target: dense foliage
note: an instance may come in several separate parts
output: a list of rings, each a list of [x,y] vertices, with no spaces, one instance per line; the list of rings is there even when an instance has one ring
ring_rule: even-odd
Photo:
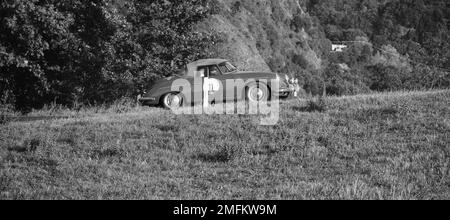
[[[307,6],[311,14],[317,17],[324,28],[327,38],[337,43],[344,42],[350,47],[344,53],[332,54],[329,60],[333,63],[347,63],[352,70],[357,69],[362,72],[366,82],[365,85],[371,89],[380,91],[387,90],[437,88],[450,87],[450,26],[449,22],[450,16],[450,3],[446,0],[360,0],[347,1],[335,0],[309,0]],[[330,82],[331,93],[335,93],[335,87],[343,84],[334,84]],[[328,74],[333,76],[327,80],[333,82],[338,75]],[[352,90],[340,91],[340,94],[352,93]],[[340,77],[340,81],[352,82]]]
[[[233,21],[238,23],[250,13],[246,20],[253,20],[246,35],[252,35],[256,43],[257,51],[273,71],[289,73],[300,78],[306,93],[321,94],[325,89],[329,94],[340,95],[354,94],[375,90],[379,91],[405,89],[446,88],[450,87],[450,11],[449,2],[445,0],[348,0],[298,0],[299,7],[293,15],[288,17],[282,2],[274,0],[267,1],[272,10],[271,16],[267,16],[266,10],[258,10],[264,5],[253,1],[235,0],[230,10],[225,10],[224,0],[152,0],[5,0],[0,2],[0,103],[3,109],[7,105],[26,111],[52,102],[70,106],[81,104],[98,104],[136,95],[142,87],[161,77],[168,76],[185,63],[200,58],[212,57],[220,36],[206,31],[196,33],[194,26],[212,14],[220,13],[237,18]],[[350,47],[342,53],[330,53],[331,42],[343,42]]]
[[[153,80],[157,77],[171,72],[170,70],[186,61],[207,55],[207,47],[213,43],[212,36],[192,32],[190,26],[208,15],[209,7],[206,0],[192,0],[188,1],[164,0],[151,1],[137,0],[122,1],[118,0],[5,0],[0,3],[0,83],[2,104],[13,104],[17,108],[23,110],[39,107],[46,103],[53,102],[69,105],[76,103],[90,103],[107,102],[128,95],[133,95],[142,84]]]

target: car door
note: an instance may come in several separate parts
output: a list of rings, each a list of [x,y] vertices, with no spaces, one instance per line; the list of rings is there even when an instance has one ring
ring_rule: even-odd
[[[226,93],[225,89],[224,89],[226,78],[225,76],[217,65],[212,65],[208,67],[208,76],[206,79],[206,84],[207,82],[209,84],[208,88],[209,96],[216,96],[215,99],[216,102],[220,102],[224,100]],[[223,95],[217,95],[221,93]]]
[[[233,101],[237,99],[239,99],[239,93],[237,89],[241,88],[242,85],[236,85],[234,80],[238,80],[242,78],[236,77],[238,76],[232,73],[237,71],[236,70],[235,68],[231,69],[227,68],[227,63],[221,63],[223,64],[216,65],[216,67],[220,73],[220,75],[214,76],[213,77],[217,79],[221,82],[221,88],[223,91],[224,98],[223,100],[229,101]],[[232,83],[231,85],[227,85],[227,83]],[[227,91],[228,88],[231,91]]]
[[[209,67],[207,66],[201,66],[197,67],[197,72],[195,76],[194,81],[192,84],[193,86],[193,90],[192,88],[193,93],[192,97],[195,102],[193,103],[198,104],[199,104],[203,102],[204,93],[204,84],[206,79],[207,81],[207,77],[209,74]]]

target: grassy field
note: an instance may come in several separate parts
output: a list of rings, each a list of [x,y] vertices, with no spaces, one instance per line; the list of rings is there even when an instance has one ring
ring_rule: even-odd
[[[281,121],[275,126],[259,126],[259,116],[224,116],[220,115],[178,116],[168,111],[156,108],[115,108],[110,110],[61,113],[68,118],[39,118],[38,116],[58,114],[46,112],[35,113],[36,119],[27,121],[5,122],[0,126],[0,199],[450,199],[450,91],[388,93],[336,98],[330,98],[317,106],[307,101],[292,100],[282,103]]]

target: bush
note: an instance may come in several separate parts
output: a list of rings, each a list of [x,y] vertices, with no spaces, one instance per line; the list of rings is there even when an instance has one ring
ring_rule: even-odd
[[[386,66],[379,64],[378,65],[367,67],[370,79],[370,89],[376,91],[390,91],[401,90],[403,87],[403,78],[401,70],[393,66]]]
[[[5,104],[1,104],[1,101],[0,104],[0,124],[5,124],[9,122],[11,116],[13,116],[15,114],[11,105]]]
[[[292,29],[297,32],[303,31],[301,30],[308,31],[312,28],[314,24],[312,19],[309,15],[305,14],[300,14],[300,13],[295,15],[291,22],[291,29]]]
[[[309,100],[306,108],[305,111],[310,112],[326,112],[328,109],[328,100],[324,97],[319,97],[321,98],[316,98]]]
[[[232,145],[223,145],[225,146],[221,146],[216,155],[218,161],[225,162],[227,162],[235,160],[237,158],[242,154],[242,150],[238,146]]]
[[[369,92],[370,90],[368,86],[365,83],[367,80],[359,69],[355,68],[356,69],[350,69],[347,65],[343,64],[337,65],[330,65],[327,69],[325,73],[326,77],[326,90],[327,94],[340,96],[347,95],[352,95]]]
[[[170,0],[166,1],[114,1],[92,0],[87,3],[81,0],[67,1],[36,1],[12,0],[0,3],[0,43],[0,84],[2,101],[6,93],[9,94],[9,104],[14,104],[15,108],[28,112],[34,108],[40,108],[52,102],[69,106],[76,102],[87,104],[97,104],[110,103],[123,96],[134,96],[140,86],[147,84],[156,79],[170,75],[178,67],[171,64],[181,65],[189,61],[205,57],[209,52],[209,46],[213,44],[213,36],[206,33],[197,33],[192,31],[192,25],[206,17],[210,12],[209,2],[203,0],[181,1]]]
[[[6,115],[1,114],[0,117],[0,125],[8,123],[8,120]]]
[[[313,95],[323,95],[324,89],[324,85],[325,81],[323,77],[317,72],[308,71],[304,71],[308,73],[306,74],[305,74],[303,79],[304,83],[304,85],[303,89],[304,89],[306,93]]]
[[[130,112],[138,106],[138,104],[136,100],[135,99],[127,98],[122,98],[116,101],[112,104],[110,106],[108,109],[114,113],[123,113]]]

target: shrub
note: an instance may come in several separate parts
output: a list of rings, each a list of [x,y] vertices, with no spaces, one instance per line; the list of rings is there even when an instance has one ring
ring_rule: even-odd
[[[402,78],[402,74],[401,70],[393,66],[385,66],[381,64],[376,65],[368,67],[368,73],[370,74],[369,79],[370,77],[370,89],[376,91],[388,91],[401,90],[403,87]]]
[[[13,108],[11,105],[5,104],[1,104],[1,101],[0,103],[0,124],[5,124],[9,122],[9,116],[10,116],[14,115]]]
[[[303,71],[303,76],[300,77],[304,83],[303,89],[304,89],[306,93],[313,95],[323,95],[324,91],[325,80],[322,75],[319,71]]]
[[[108,109],[114,113],[124,113],[132,111],[132,110],[138,106],[138,104],[136,100],[129,98],[123,98],[114,102]]]
[[[326,90],[327,94],[340,96],[345,95],[352,95],[369,92],[370,91],[369,87],[365,84],[367,80],[359,69],[355,68],[356,69],[350,69],[347,65],[343,64],[337,65],[330,65],[327,69],[325,73],[326,77]]]
[[[292,29],[297,32],[299,32],[303,30],[307,31],[312,28],[314,23],[313,22],[312,18],[309,15],[305,14],[300,14],[300,13],[295,15],[291,22],[291,29]]]
[[[205,57],[209,52],[208,46],[213,44],[213,35],[193,32],[191,26],[210,14],[210,4],[203,0],[181,1],[170,0],[166,1],[112,1],[93,0],[85,4],[82,0],[64,1],[35,1],[13,0],[0,3],[0,29],[0,85],[2,100],[6,89],[11,98],[9,103],[15,104],[15,108],[27,112],[34,108],[41,108],[46,104],[53,102],[69,106],[78,101],[85,104],[94,103],[98,104],[109,103],[123,96],[134,96],[139,86],[165,76],[171,75],[176,67],[172,63],[180,65],[192,60]]]
[[[220,147],[216,155],[218,160],[224,162],[229,162],[234,160],[241,156],[243,153],[243,148],[239,147],[241,146],[231,145],[224,145]]]
[[[293,63],[305,69],[308,69],[310,65],[308,60],[307,59],[303,54],[301,55],[295,54],[292,59]]]
[[[319,97],[321,98],[316,98],[309,100],[306,108],[305,111],[310,112],[326,112],[328,109],[328,100],[324,97]]]
[[[7,115],[1,114],[0,117],[0,125],[5,124],[9,121],[8,120],[6,116]]]
[[[231,8],[232,13],[234,14],[238,13],[241,9],[242,8],[242,4],[241,4],[240,0],[239,0],[235,2],[234,2]]]
[[[11,151],[19,153],[33,153],[37,151],[38,147],[44,144],[43,140],[42,140],[39,138],[33,138],[31,139],[27,139],[19,143],[12,147],[9,147],[8,150]]]

